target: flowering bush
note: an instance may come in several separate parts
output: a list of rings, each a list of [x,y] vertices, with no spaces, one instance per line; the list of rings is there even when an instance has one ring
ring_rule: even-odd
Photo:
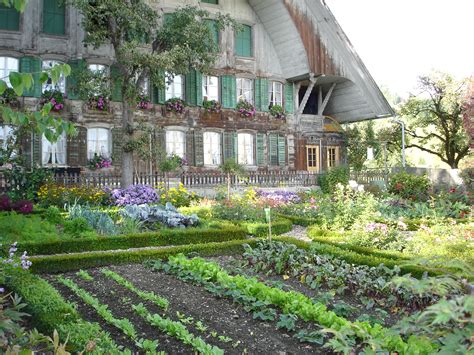
[[[284,119],[286,116],[283,107],[280,105],[275,104],[270,107],[270,114],[274,117],[280,119]]]
[[[185,109],[185,102],[179,98],[170,98],[172,99],[168,99],[165,103],[166,107],[166,110],[172,112],[183,113]]]
[[[427,199],[429,190],[431,186],[431,183],[429,179],[426,175],[419,176],[405,172],[406,171],[401,171],[401,172],[391,175],[389,183],[388,191],[403,198],[413,200],[422,200],[422,201]]]
[[[218,101],[214,100],[207,100],[207,98],[205,98],[202,103],[202,105],[205,110],[205,111],[210,113],[213,112],[217,113],[221,112],[222,106],[221,108],[221,104]]]
[[[112,160],[109,158],[104,157],[95,153],[93,158],[88,160],[88,168],[92,170],[100,169],[104,168],[108,168],[112,166]]]
[[[98,96],[91,96],[88,101],[88,105],[89,109],[93,109],[101,111],[108,111],[109,107],[109,99],[106,97],[100,95]]]
[[[10,247],[9,251],[8,252],[8,258],[5,259],[0,256],[0,259],[2,267],[2,272],[5,267],[9,265],[15,268],[21,267],[22,269],[27,270],[32,264],[30,260],[29,262],[29,256],[28,256],[26,251],[24,251],[22,255],[20,257],[16,256],[17,248],[17,242],[14,242]]]
[[[61,92],[58,90],[46,90],[41,96],[40,104],[45,105],[43,104],[51,103],[52,105],[52,111],[56,111],[57,112],[61,111],[64,107],[64,103],[65,95]]]
[[[240,99],[236,106],[236,110],[240,113],[242,117],[254,117],[256,113],[255,107],[250,103],[248,101]]]
[[[166,191],[164,184],[160,184],[157,188],[158,192],[160,195],[160,203],[164,204],[166,203],[170,203],[174,206],[179,207],[186,207],[190,206],[191,202],[198,200],[198,196],[193,192],[189,192],[182,183],[180,183],[178,188],[171,188]]]
[[[31,201],[27,200],[21,200],[14,202],[10,200],[9,196],[5,195],[1,195],[3,196],[0,196],[0,211],[14,211],[18,213],[24,214],[28,214],[33,212],[33,204]]]
[[[151,102],[149,97],[145,95],[139,95],[137,99],[137,107],[138,109],[147,110],[151,109],[153,106]]]
[[[302,200],[300,198],[295,192],[285,191],[269,191],[257,190],[258,204],[263,205],[267,205],[271,207],[278,207],[284,205],[298,203]]]
[[[47,184],[42,186],[41,186],[38,192],[38,199],[41,205],[46,206],[56,206],[62,208],[67,204],[82,204],[103,205],[108,199],[108,194],[102,190],[98,188],[86,186],[79,186],[67,187],[55,184]]]
[[[130,205],[139,205],[144,204],[155,203],[159,201],[159,196],[155,189],[149,186],[145,185],[135,184],[137,185],[132,185],[124,189],[115,189],[111,191],[111,201],[113,205],[121,206]]]

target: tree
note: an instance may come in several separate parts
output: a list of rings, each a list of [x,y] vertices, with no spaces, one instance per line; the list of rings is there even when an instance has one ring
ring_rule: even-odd
[[[419,81],[420,92],[418,96],[412,96],[400,107],[400,113],[405,119],[407,126],[406,133],[412,138],[407,147],[414,147],[437,156],[452,168],[458,168],[460,160],[467,156],[469,152],[469,140],[463,125],[463,110],[465,105],[467,82],[456,80],[447,73],[434,73],[428,76],[420,76]]]
[[[160,22],[160,15],[144,0],[72,0],[73,4],[79,9],[83,16],[82,24],[86,33],[85,44],[96,48],[103,45],[110,45],[114,48],[115,60],[114,64],[120,76],[120,88],[122,99],[122,129],[123,133],[122,174],[121,182],[123,188],[133,183],[133,134],[135,129],[133,112],[136,107],[136,100],[141,94],[143,84],[148,78],[154,86],[159,87],[165,84],[165,72],[169,80],[175,75],[188,73],[191,68],[207,73],[217,57],[218,53],[207,18],[211,17],[209,13],[196,7],[188,6],[180,8],[170,16],[164,18],[164,26]],[[214,23],[219,29],[233,23],[229,17],[218,14]]]
[[[244,171],[243,167],[239,164],[233,159],[228,159],[222,164],[219,167],[222,172],[222,173],[226,174],[227,190],[227,200],[230,201],[231,193],[232,175],[236,175],[240,174]]]

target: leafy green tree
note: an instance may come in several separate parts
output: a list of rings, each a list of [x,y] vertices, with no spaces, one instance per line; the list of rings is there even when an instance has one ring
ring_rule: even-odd
[[[467,80],[458,81],[448,74],[439,72],[419,77],[419,86],[420,92],[418,96],[412,96],[400,107],[400,114],[404,117],[407,124],[406,133],[412,138],[407,147],[415,147],[438,157],[452,168],[458,168],[460,161],[469,154],[469,139],[463,124],[463,110],[466,103]]]
[[[347,152],[347,158],[349,166],[356,172],[360,172],[363,168],[366,160],[367,146],[365,143],[363,135],[358,125],[353,125],[345,129],[345,133]]]
[[[122,99],[122,125],[124,149],[122,155],[122,186],[125,187],[133,183],[133,149],[133,135],[135,128],[133,111],[136,107],[136,100],[142,93],[142,88],[147,79],[155,86],[159,87],[165,84],[164,72],[170,77],[180,74],[185,74],[192,68],[208,73],[218,54],[207,18],[211,17],[208,12],[196,7],[187,6],[180,8],[170,16],[161,20],[156,9],[144,0],[72,0],[72,4],[78,8],[83,16],[82,24],[86,33],[85,44],[95,48],[105,45],[110,45],[114,48],[115,60],[114,65],[117,69],[120,77],[120,88]],[[218,14],[215,23],[219,29],[233,23],[229,17]]]
[[[222,173],[226,174],[227,188],[227,200],[229,201],[231,196],[231,192],[232,176],[241,174],[245,171],[244,170],[243,166],[239,164],[233,159],[228,159],[222,164],[219,167]]]

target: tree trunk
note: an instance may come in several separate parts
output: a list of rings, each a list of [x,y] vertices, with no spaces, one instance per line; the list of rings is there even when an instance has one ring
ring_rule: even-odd
[[[134,171],[133,162],[133,151],[127,151],[122,151],[122,163],[121,186],[122,188],[126,188],[133,184],[133,175]],[[122,105],[122,126],[124,142],[123,142],[126,146],[128,142],[133,139],[133,131],[131,128],[133,124],[133,113],[130,109],[128,101],[124,94]]]
[[[231,176],[229,172],[227,175],[227,200],[230,201],[231,189]]]

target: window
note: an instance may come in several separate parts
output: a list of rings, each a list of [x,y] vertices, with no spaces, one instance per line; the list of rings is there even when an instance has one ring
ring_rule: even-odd
[[[8,7],[3,4],[0,4],[0,29],[3,30],[18,31],[19,29],[19,23],[20,15],[18,11],[13,7]]]
[[[92,159],[96,155],[108,158],[110,157],[111,145],[110,130],[103,128],[91,128],[87,130],[87,143],[88,159]]]
[[[175,154],[181,157],[182,158],[184,158],[185,154],[185,133],[181,131],[173,131],[169,130],[171,131],[166,131],[166,149],[167,155],[170,155]]]
[[[105,65],[99,64],[89,64],[88,67],[89,70],[94,73],[105,73],[107,68]]]
[[[144,96],[149,96],[149,80],[148,78],[144,78],[140,85],[141,90],[140,94],[142,94]]]
[[[237,102],[241,100],[244,100],[248,102],[253,104],[254,102],[254,84],[252,79],[238,78],[236,79],[237,91]]]
[[[221,143],[221,134],[216,132],[205,132],[203,136],[204,154],[204,165],[220,165],[221,163],[222,150]]]
[[[0,125],[0,148],[5,149],[7,148],[7,144],[9,140],[10,139],[14,138],[13,136],[14,130],[12,126],[8,125]]]
[[[216,5],[218,4],[218,0],[201,0],[201,2],[210,4],[214,4]]]
[[[65,1],[61,0],[43,0],[43,32],[48,34],[59,35],[65,35]]]
[[[7,86],[11,87],[11,85],[9,79],[9,75],[11,71],[18,72],[19,70],[19,63],[18,59],[9,57],[0,57],[0,79],[4,80],[6,82]]]
[[[252,57],[252,27],[247,25],[242,25],[242,29],[236,33],[235,42],[235,53],[237,56],[248,57]]]
[[[51,78],[48,78],[47,82],[43,85],[42,91],[44,92],[49,90],[51,91],[56,90],[62,92],[60,93],[65,93],[66,85],[66,81],[64,75],[61,75],[58,81],[54,85],[52,82]],[[54,66],[59,64],[63,64],[64,63],[58,61],[52,60],[46,60],[42,62],[42,70],[44,71],[48,71]]]
[[[202,79],[202,87],[203,99],[206,99],[210,101],[213,100],[219,101],[219,92],[218,77],[212,76],[203,76]]]
[[[166,85],[165,99],[168,100],[172,98],[175,98],[184,99],[184,77],[181,75],[175,75],[172,80],[167,82]]]
[[[283,106],[282,94],[282,90],[283,86],[282,83],[273,81],[274,82],[270,82],[269,87],[269,107],[271,107],[274,105],[278,105]]]
[[[252,134],[246,133],[238,133],[238,163],[245,165],[254,165],[254,138]]]
[[[46,138],[43,134],[42,141],[42,165],[66,165],[66,136],[64,132],[58,139],[55,143],[52,143],[46,139]]]
[[[339,147],[333,146],[328,146],[327,149],[327,164],[328,168],[332,168],[337,166],[339,162]]]

